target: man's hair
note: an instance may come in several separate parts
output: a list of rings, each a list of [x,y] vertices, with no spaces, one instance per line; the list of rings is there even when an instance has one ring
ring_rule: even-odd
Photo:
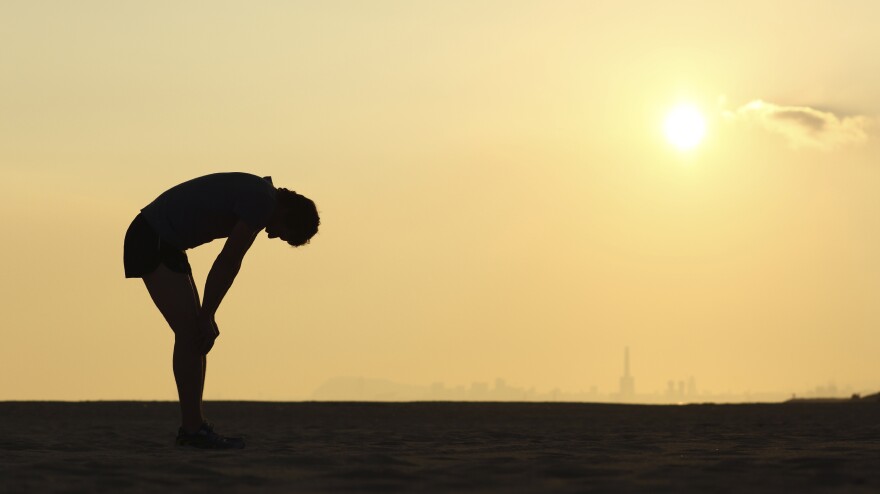
[[[278,188],[276,194],[276,199],[281,206],[287,210],[284,222],[289,229],[291,233],[287,243],[295,247],[307,244],[313,236],[317,233],[320,222],[320,219],[314,202],[306,197],[295,192],[284,188]]]

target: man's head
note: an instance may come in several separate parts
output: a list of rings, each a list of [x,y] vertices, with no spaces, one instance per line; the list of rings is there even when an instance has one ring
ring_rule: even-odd
[[[283,188],[278,188],[276,194],[276,209],[266,228],[269,238],[280,238],[292,246],[297,247],[308,243],[311,238],[317,233],[320,220],[316,207],[313,201],[293,191]]]

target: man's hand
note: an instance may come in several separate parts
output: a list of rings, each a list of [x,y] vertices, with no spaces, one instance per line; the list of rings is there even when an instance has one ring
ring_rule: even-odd
[[[202,354],[207,355],[212,348],[216,339],[220,333],[213,316],[209,314],[202,314],[199,318],[199,327],[200,347]]]

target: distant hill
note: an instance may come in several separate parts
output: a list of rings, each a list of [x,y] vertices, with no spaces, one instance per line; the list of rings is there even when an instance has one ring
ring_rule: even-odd
[[[816,397],[814,398],[792,398],[784,402],[787,403],[831,403],[854,402],[880,402],[880,392],[864,396],[856,394],[849,398]]]

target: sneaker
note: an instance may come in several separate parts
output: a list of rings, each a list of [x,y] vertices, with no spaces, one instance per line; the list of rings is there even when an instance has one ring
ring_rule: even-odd
[[[243,449],[245,445],[244,441],[240,438],[227,438],[219,435],[213,432],[213,428],[208,425],[203,424],[197,432],[192,434],[187,433],[181,426],[178,432],[176,443],[179,446],[190,446],[202,449]]]
[[[206,429],[213,434],[214,430],[214,424],[206,420],[206,421],[203,422],[202,427]],[[228,441],[235,442],[244,443],[244,439],[237,437],[226,437],[227,442]]]

